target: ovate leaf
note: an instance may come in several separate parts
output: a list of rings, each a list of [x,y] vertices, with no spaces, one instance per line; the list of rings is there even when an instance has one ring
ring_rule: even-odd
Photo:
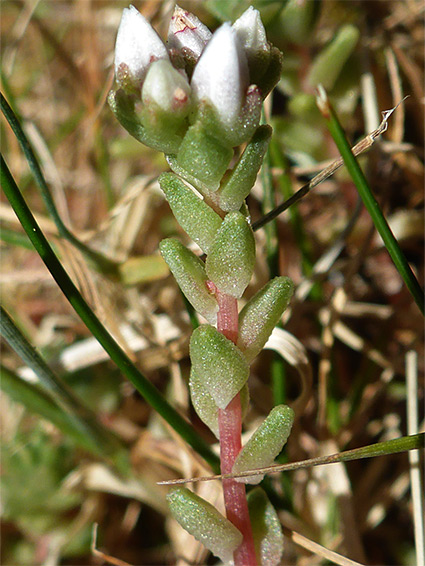
[[[173,489],[168,493],[167,498],[170,510],[172,515],[182,527],[192,535],[214,554],[226,563],[232,559],[233,551],[242,543],[242,535],[239,530],[214,507],[209,503],[185,487],[179,487]]]
[[[213,243],[206,261],[206,271],[208,276],[214,283],[220,291],[237,298],[241,297],[251,278],[255,260],[255,243],[252,230],[243,214],[239,212],[231,212],[225,217]]]
[[[191,398],[193,406],[200,419],[206,424],[219,440],[218,413],[219,409],[211,395],[210,395],[192,367],[189,384],[191,394]],[[242,414],[242,420],[245,418],[249,405],[249,392],[247,384],[245,384],[240,391],[240,395]]]
[[[239,318],[239,334],[238,345],[245,355],[249,363],[261,351],[286,308],[292,295],[294,286],[291,280],[286,277],[276,277],[264,286],[245,306],[240,313]]]
[[[215,324],[218,309],[218,305],[216,299],[209,291],[206,285],[207,279],[204,264],[200,259],[177,240],[171,238],[163,240],[160,244],[160,250],[162,255],[169,267],[183,293],[195,309],[211,323]]]
[[[159,182],[161,187],[178,222],[186,232],[201,248],[206,253],[208,253],[211,245],[222,222],[220,216],[200,198],[180,179],[175,175],[171,173],[164,173],[159,178]]]
[[[190,353],[193,369],[202,384],[219,408],[225,409],[230,402],[245,384],[249,376],[249,367],[241,351],[228,339],[215,328],[209,325],[202,325],[193,332],[190,343]]]
[[[248,470],[261,468],[271,465],[284,446],[289,436],[292,426],[294,418],[294,411],[289,407],[285,405],[280,405],[273,408],[262,424],[258,427],[239,453],[232,468],[232,473],[236,474]],[[260,482],[264,478],[260,474],[250,477],[236,478],[239,482],[255,484]]]
[[[247,497],[255,547],[259,566],[277,566],[281,563],[281,559],[283,552],[283,536],[280,522],[276,512],[263,490],[258,487],[249,492]]]

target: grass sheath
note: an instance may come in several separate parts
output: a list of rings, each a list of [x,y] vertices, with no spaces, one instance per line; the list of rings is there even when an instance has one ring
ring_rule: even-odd
[[[41,230],[26,203],[2,156],[1,157],[1,182],[4,192],[29,238],[58,285],[73,308],[111,358],[153,409],[159,413],[193,449],[209,463],[214,470],[218,472],[218,458],[187,421],[172,407],[152,383],[139,371],[101,323],[82,296],[64,269]]]

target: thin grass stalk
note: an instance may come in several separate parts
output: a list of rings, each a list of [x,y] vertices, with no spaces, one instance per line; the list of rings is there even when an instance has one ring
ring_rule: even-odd
[[[87,246],[72,234],[63,222],[58,212],[49,188],[34,152],[29,141],[22,128],[15,114],[1,92],[0,94],[0,103],[1,109],[4,115],[12,129],[24,153],[37,185],[45,205],[61,236],[66,239],[81,251],[101,271],[108,274],[117,276],[117,263],[111,260]]]
[[[399,438],[381,442],[363,447],[349,450],[338,453],[280,465],[274,465],[258,469],[248,470],[238,474],[225,474],[174,480],[168,480],[157,483],[161,485],[175,485],[220,479],[251,477],[251,476],[286,472],[321,465],[325,465],[340,462],[346,462],[363,459],[400,453],[412,450],[424,449],[425,445],[425,433],[420,433],[415,435],[405,436]]]
[[[289,214],[293,232],[297,246],[301,254],[301,261],[303,272],[306,277],[310,277],[313,272],[313,263],[311,257],[311,251],[302,222],[302,218],[300,214],[298,206],[295,204],[289,208]],[[287,165],[285,157],[283,156],[275,139],[272,139],[269,146],[269,150],[272,167],[276,167],[282,170],[284,173],[277,178],[277,182],[284,199],[290,199],[294,194],[292,189],[290,177],[285,171],[287,170]],[[319,299],[323,293],[318,282],[312,290],[314,299]]]
[[[393,261],[395,266],[420,310],[424,314],[425,307],[424,302],[424,293],[406,259],[383,214],[353,153],[344,132],[334,111],[325,93],[320,93],[318,100],[319,107],[326,120],[328,128],[335,142],[353,181],[362,199],[364,204],[370,215],[377,230],[380,235],[389,254]]]
[[[105,328],[85,301],[59,261],[37,223],[21,194],[2,156],[1,157],[1,182],[4,192],[28,236],[48,269],[75,311],[111,358],[153,409],[159,413],[193,449],[209,463],[214,470],[218,470],[218,458],[188,422],[171,406],[153,384],[139,371]]]

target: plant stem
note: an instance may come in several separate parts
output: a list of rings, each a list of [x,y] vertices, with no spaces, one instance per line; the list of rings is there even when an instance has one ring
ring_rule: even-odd
[[[223,492],[227,518],[239,529],[243,536],[243,541],[234,553],[234,566],[256,566],[257,562],[245,489],[245,485],[232,479],[224,479],[223,484]],[[225,409],[219,409],[218,418],[220,437],[220,447],[221,473],[231,473],[234,462],[241,449],[241,442],[242,420],[240,394],[238,393]],[[217,330],[235,343],[238,336],[238,311],[236,299],[217,290],[216,294],[219,307],[217,319]]]

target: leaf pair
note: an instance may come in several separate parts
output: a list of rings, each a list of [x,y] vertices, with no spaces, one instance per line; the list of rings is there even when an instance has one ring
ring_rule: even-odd
[[[242,541],[242,535],[239,530],[214,507],[208,502],[186,488],[179,487],[170,491],[167,498],[171,513],[178,523],[225,563],[231,562],[233,553]],[[264,566],[278,566],[283,552],[283,537],[280,522],[275,510],[262,489],[257,487],[248,494],[248,505],[253,533],[254,542],[258,563]]]

